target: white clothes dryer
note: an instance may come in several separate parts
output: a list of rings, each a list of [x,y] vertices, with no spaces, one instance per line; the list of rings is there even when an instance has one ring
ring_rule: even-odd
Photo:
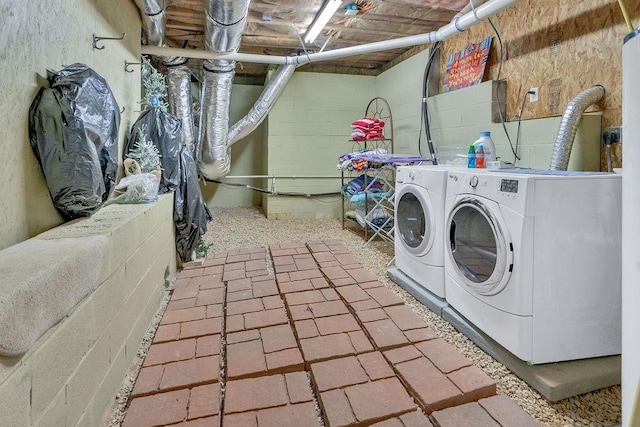
[[[394,238],[396,267],[420,286],[441,299],[445,299],[444,270],[444,216],[446,181],[447,172],[456,166],[438,165],[420,165],[416,166],[399,166],[396,175],[395,202],[395,223]]]
[[[539,171],[514,169],[478,174],[473,171],[450,171],[447,178],[445,265],[446,301],[464,317],[521,360],[535,364],[619,354],[621,349],[621,175],[612,174]]]

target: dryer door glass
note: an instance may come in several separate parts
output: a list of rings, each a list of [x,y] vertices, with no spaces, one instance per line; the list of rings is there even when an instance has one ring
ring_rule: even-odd
[[[420,201],[412,192],[403,193],[398,202],[396,222],[398,232],[405,244],[411,248],[416,248],[421,245],[425,237],[426,227],[425,210]]]
[[[460,272],[468,279],[475,283],[486,282],[494,272],[497,262],[498,247],[493,228],[487,217],[474,205],[465,204],[459,207],[452,218],[450,229],[450,236],[451,252]]]

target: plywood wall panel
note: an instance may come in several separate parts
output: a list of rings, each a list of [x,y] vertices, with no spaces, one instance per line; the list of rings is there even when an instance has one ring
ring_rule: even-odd
[[[594,84],[602,84],[606,90],[606,98],[588,111],[603,111],[605,126],[621,124],[621,70],[622,66],[621,49],[623,37],[628,32],[616,0],[523,0],[492,18],[502,37],[505,58],[499,79],[507,80],[507,116],[510,121],[516,119],[524,100],[523,120],[562,115],[567,105],[580,91]],[[498,79],[500,51],[498,41],[489,23],[485,21],[444,42],[441,55],[441,75],[443,75],[447,57],[453,52],[463,49],[468,43],[479,41],[490,34],[495,36],[484,79]],[[640,24],[640,1],[626,0],[626,4],[635,25]],[[539,102],[529,103],[525,96],[530,87],[539,87]]]

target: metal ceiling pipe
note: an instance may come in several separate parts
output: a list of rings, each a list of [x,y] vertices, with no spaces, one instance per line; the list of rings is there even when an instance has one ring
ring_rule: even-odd
[[[490,17],[521,0],[490,0],[480,6],[475,7],[475,12],[471,11],[462,16],[456,21],[450,23],[433,32],[372,43],[329,51],[288,57],[284,56],[257,55],[233,53],[229,54],[183,49],[169,49],[149,47],[142,47],[142,53],[156,55],[171,55],[205,59],[220,59],[235,60],[244,62],[272,64],[303,65],[307,63],[377,52],[385,50],[410,47],[427,43],[432,44],[438,41],[443,41],[458,33],[463,31],[480,21]]]
[[[142,43],[145,45],[163,47],[166,21],[165,10],[165,4],[164,0],[135,0],[135,2],[140,11],[142,19],[142,27],[143,31],[142,38]]]
[[[227,145],[230,146],[247,136],[259,126],[272,109],[294,72],[296,67],[292,65],[280,65],[264,88],[258,99],[247,115],[232,126],[228,133],[227,141]]]
[[[198,150],[195,136],[191,98],[191,74],[189,68],[185,65],[180,65],[176,66],[168,66],[166,76],[168,98],[169,112],[179,118],[182,123],[181,131],[184,144],[193,158],[197,159]]]
[[[577,132],[579,122],[585,110],[590,106],[601,100],[605,94],[604,86],[596,85],[584,90],[573,99],[569,103],[562,118],[555,141],[549,169],[552,170],[566,171],[568,167],[571,152],[574,139]]]

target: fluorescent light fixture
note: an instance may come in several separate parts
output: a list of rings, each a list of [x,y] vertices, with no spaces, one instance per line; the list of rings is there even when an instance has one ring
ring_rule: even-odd
[[[326,0],[322,7],[320,11],[316,16],[312,24],[307,31],[304,38],[304,43],[309,44],[314,41],[325,26],[340,7],[342,3],[342,0]]]

